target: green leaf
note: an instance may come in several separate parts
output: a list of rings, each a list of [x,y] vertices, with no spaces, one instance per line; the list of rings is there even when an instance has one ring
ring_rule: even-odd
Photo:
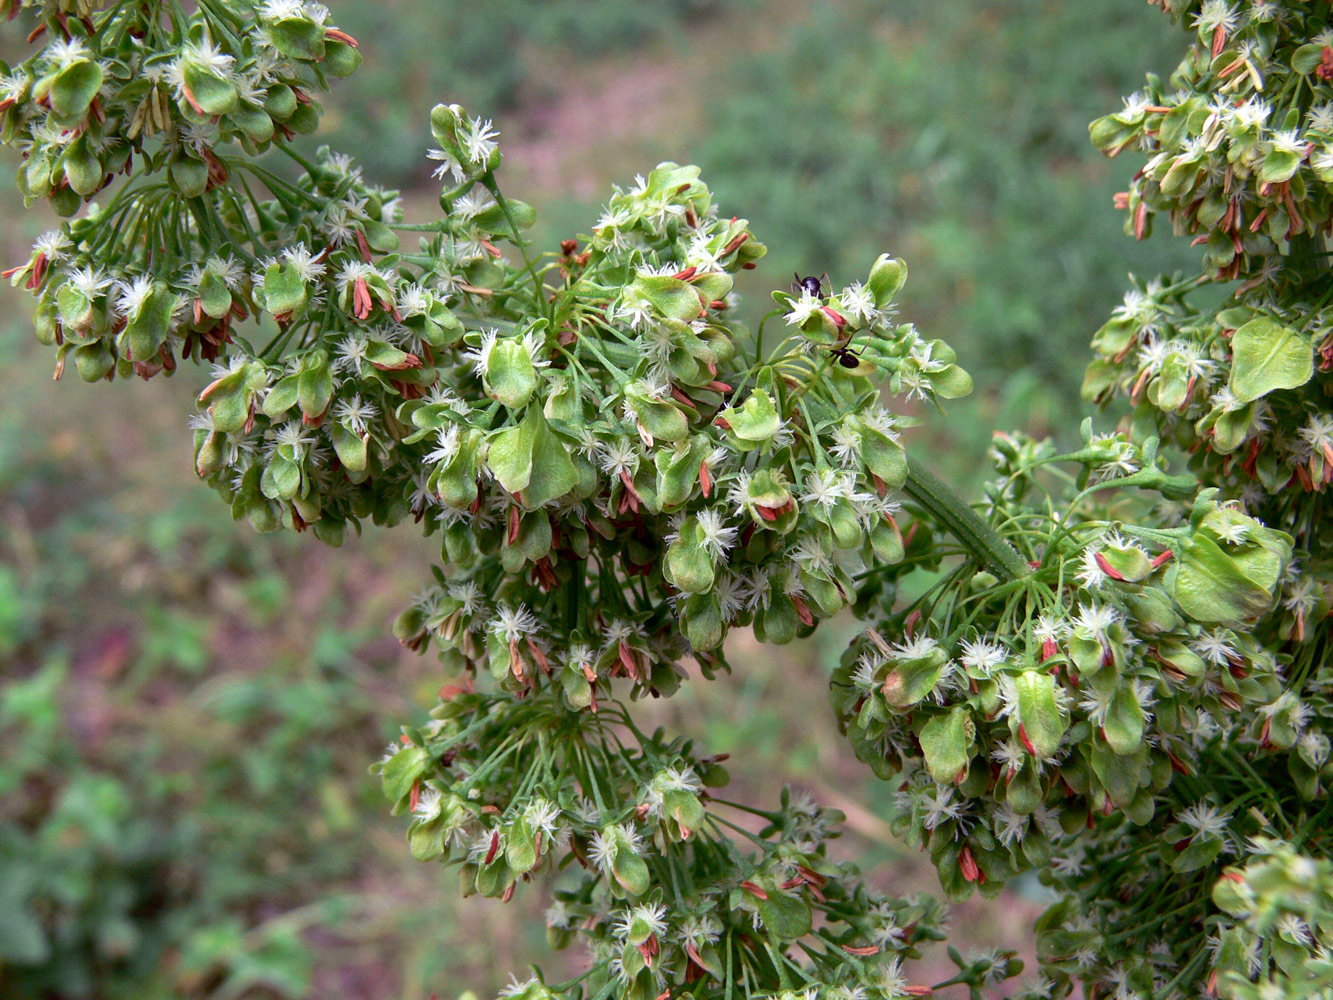
[[[172,156],[168,164],[168,179],[173,191],[183,198],[195,198],[205,193],[208,185],[208,169],[206,164],[201,160],[183,153],[179,153]]]
[[[1312,43],[1307,43],[1296,48],[1291,57],[1291,67],[1297,74],[1308,75],[1322,63],[1323,46]]]
[[[1198,870],[1212,863],[1219,855],[1223,846],[1223,840],[1219,837],[1213,836],[1194,841],[1176,855],[1171,862],[1172,870],[1181,874]]]
[[[1248,403],[1276,390],[1296,388],[1308,382],[1314,375],[1313,346],[1306,336],[1267,317],[1260,317],[1250,321],[1234,332],[1232,343],[1233,359],[1229,385],[1238,402]]]
[[[265,273],[263,286],[265,299],[265,307],[270,314],[279,315],[292,312],[304,305],[308,297],[308,290],[299,273],[287,263],[274,263],[268,267]]]
[[[1013,677],[1013,682],[1018,693],[1017,714],[1022,733],[1039,759],[1047,760],[1055,756],[1067,727],[1067,720],[1060,711],[1056,693],[1056,682],[1054,676],[1044,671],[1030,670]]]
[[[163,282],[155,282],[152,290],[139,310],[129,321],[123,334],[133,361],[149,361],[155,356],[168,335],[175,309],[175,297]]]
[[[715,568],[711,557],[703,542],[703,533],[696,519],[691,517],[681,526],[678,538],[668,548],[663,565],[663,573],[667,580],[681,591],[691,594],[701,594],[712,590],[715,578]]]
[[[271,420],[278,420],[298,402],[298,375],[289,375],[276,382],[266,395],[262,405],[263,412]]]
[[[211,270],[205,270],[200,279],[198,295],[202,312],[213,319],[219,320],[226,316],[232,307],[232,296],[225,283]]]
[[[976,729],[967,706],[958,705],[945,714],[934,716],[927,721],[920,734],[919,738],[929,774],[936,783],[943,785],[952,785],[967,771],[970,756],[969,749]]]
[[[876,309],[883,309],[887,307],[906,282],[908,274],[907,265],[901,260],[882,253],[871,268],[868,285],[876,304]]]
[[[365,439],[341,424],[335,423],[331,429],[331,437],[338,459],[349,472],[358,473],[365,471],[368,459],[368,447]]]
[[[517,409],[525,405],[532,396],[537,384],[535,367],[527,348],[521,340],[506,337],[495,342],[487,358],[485,376],[489,395],[511,409]]]
[[[973,389],[973,380],[969,373],[957,365],[950,365],[939,372],[930,373],[928,377],[932,388],[936,395],[943,399],[953,399],[962,398],[970,394]]]
[[[1300,167],[1301,155],[1298,151],[1276,148],[1270,148],[1263,158],[1258,171],[1258,180],[1263,183],[1281,183],[1290,179]]]
[[[300,60],[317,61],[325,56],[325,32],[323,26],[307,18],[299,17],[285,17],[267,25],[268,34],[275,48],[289,57]]]
[[[778,940],[794,940],[809,934],[812,928],[812,912],[810,906],[803,900],[793,895],[775,889],[767,891],[767,899],[756,899],[755,904],[765,928]]]
[[[92,148],[88,133],[84,132],[66,147],[63,157],[65,174],[71,188],[81,196],[86,197],[94,193],[103,182],[104,172],[101,162]]]
[[[52,83],[49,93],[49,101],[52,111],[62,118],[78,118],[86,113],[93,99],[97,94],[104,80],[103,70],[97,62],[85,60],[73,63],[60,71]]]
[[[298,378],[298,401],[303,414],[313,420],[323,415],[328,408],[334,389],[332,374],[325,355],[323,363],[314,365],[301,372]]]
[[[650,302],[661,315],[687,322],[697,319],[703,308],[699,294],[684,280],[665,275],[638,275],[627,290],[631,296],[636,295]]]
[[[882,687],[883,694],[888,704],[897,708],[905,708],[917,704],[933,690],[948,659],[946,653],[941,648],[936,648],[921,656],[895,663],[889,671]]]
[[[382,788],[387,799],[392,803],[396,804],[410,793],[412,785],[426,773],[430,763],[430,756],[424,748],[413,745],[407,745],[386,762],[381,773]]]
[[[262,144],[269,141],[274,133],[273,118],[268,111],[246,103],[240,103],[228,116],[231,123],[253,142]]]
[[[237,106],[239,94],[235,85],[229,80],[223,78],[187,58],[183,69],[184,82],[205,114],[219,116],[231,113]]]
[[[1253,581],[1232,558],[1207,536],[1194,534],[1182,548],[1172,571],[1168,575],[1173,598],[1185,614],[1197,622],[1240,622],[1257,617],[1268,610],[1272,602],[1271,592]]]
[[[625,848],[618,849],[611,866],[614,877],[619,886],[629,895],[635,897],[643,895],[651,886],[651,875],[647,866],[642,858]]]
[[[523,490],[521,499],[524,507],[530,510],[538,508],[570,491],[579,483],[579,475],[565,443],[551,431],[540,406],[531,404],[523,422],[532,426],[532,469],[528,484]]]
[[[486,458],[487,465],[502,487],[510,493],[517,493],[526,488],[531,478],[533,464],[532,429],[526,420],[520,424],[511,426],[496,433],[490,442]]]
[[[363,58],[357,48],[341,40],[326,38],[324,42],[325,52],[321,67],[326,74],[335,78],[344,78],[353,74],[362,64]]]
[[[740,408],[729,407],[722,411],[721,418],[727,422],[734,437],[752,447],[769,441],[777,432],[779,425],[779,418],[771,397],[763,389],[753,391]]]
[[[505,859],[510,869],[518,876],[529,871],[537,864],[537,855],[534,831],[524,818],[519,817],[510,826],[506,832],[505,841]]]
[[[1122,682],[1117,685],[1111,696],[1102,727],[1107,743],[1115,753],[1122,756],[1132,754],[1141,749],[1145,727],[1145,716],[1132,687],[1128,682]]]

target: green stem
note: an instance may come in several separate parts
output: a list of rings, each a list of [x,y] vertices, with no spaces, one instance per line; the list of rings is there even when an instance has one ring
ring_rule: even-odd
[[[509,205],[493,175],[488,173],[481,181],[482,185],[492,194],[508,224],[515,244],[519,250],[528,272],[533,282],[536,295],[536,310],[553,315],[553,310],[546,301],[546,289],[527,250],[527,243],[522,237]]]
[[[954,535],[977,561],[1006,581],[1019,579],[1028,573],[1028,568],[1016,550],[1002,538],[968,505],[934,475],[912,463],[909,469],[904,491]]]

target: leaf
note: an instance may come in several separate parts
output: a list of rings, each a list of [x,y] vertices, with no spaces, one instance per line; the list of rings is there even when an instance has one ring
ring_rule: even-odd
[[[268,35],[275,47],[284,54],[294,59],[312,61],[318,61],[325,56],[325,31],[323,26],[310,19],[302,17],[285,17],[266,25]]]
[[[331,429],[331,437],[338,459],[349,472],[359,473],[365,470],[368,458],[368,447],[364,438],[339,423],[335,423]]]
[[[901,260],[883,253],[872,266],[869,276],[868,286],[875,301],[877,309],[883,309],[887,307],[906,282],[908,274],[907,265]]]
[[[579,483],[579,476],[565,443],[551,431],[540,406],[531,404],[523,421],[532,427],[532,470],[527,487],[523,490],[522,501],[524,507],[530,510],[538,508],[570,491]]]
[[[486,464],[502,487],[510,493],[517,493],[526,488],[531,478],[533,465],[532,432],[526,420],[520,424],[511,426],[500,431],[491,439],[486,458]]]
[[[929,774],[936,783],[943,785],[953,784],[968,767],[970,746],[974,729],[968,709],[960,704],[946,714],[935,716],[928,720],[921,732],[919,738]]]
[[[629,291],[650,302],[658,312],[665,316],[687,322],[697,319],[703,308],[699,294],[685,280],[665,275],[639,275],[630,286]]]
[[[802,899],[778,890],[768,890],[766,899],[757,899],[755,903],[765,928],[778,940],[794,940],[808,934],[812,927],[812,914],[810,906]]]
[[[690,518],[681,527],[678,538],[668,548],[663,566],[664,577],[678,589],[688,594],[704,594],[713,588],[715,571],[712,559],[703,544],[702,532],[696,519]]]
[[[1266,317],[1259,317],[1248,322],[1234,333],[1232,341],[1233,359],[1229,385],[1234,396],[1241,403],[1252,402],[1275,390],[1296,388],[1308,382],[1314,375],[1313,346],[1302,333]]]
[[[49,93],[49,102],[52,110],[63,118],[78,118],[86,113],[93,99],[97,94],[104,80],[104,73],[99,63],[88,60],[81,60],[71,64],[60,72],[52,83]]]
[[[430,762],[430,756],[424,748],[408,744],[385,763],[381,775],[382,788],[389,801],[396,804],[410,793],[412,785],[426,772]]]
[[[753,391],[740,408],[729,407],[722,411],[721,417],[728,423],[732,434],[742,442],[754,446],[769,441],[777,432],[779,425],[779,418],[771,397],[763,389]]]
[[[1066,719],[1059,709],[1056,693],[1056,682],[1054,676],[1043,671],[1029,670],[1012,678],[1018,694],[1018,719],[1023,733],[1038,759],[1045,760],[1052,758],[1058,750],[1062,738],[1067,727]]]
[[[1145,727],[1145,715],[1132,686],[1126,681],[1117,685],[1110,699],[1102,727],[1107,743],[1116,754],[1124,756],[1137,752],[1142,746]]]
[[[1171,866],[1174,871],[1182,874],[1198,870],[1212,863],[1218,856],[1223,846],[1221,837],[1211,836],[1194,841],[1172,859]]]
[[[1187,616],[1198,622],[1239,622],[1259,616],[1271,606],[1272,596],[1268,590],[1255,583],[1243,572],[1240,566],[1211,539],[1195,533],[1182,548],[1173,570],[1168,576],[1173,598]]]
[[[334,389],[332,374],[325,358],[324,363],[309,367],[298,376],[298,401],[303,414],[313,420],[324,414],[330,403]]]
[[[627,894],[637,897],[643,895],[651,886],[651,876],[645,861],[630,850],[623,848],[617,850],[611,868],[616,881]]]
[[[951,365],[939,372],[929,374],[928,377],[932,388],[937,396],[943,399],[955,399],[962,398],[970,394],[973,389],[973,380],[969,373],[957,365]]]
[[[942,649],[936,648],[919,657],[895,663],[889,672],[882,687],[883,694],[888,704],[897,708],[907,708],[919,702],[935,688],[948,657]]]
[[[525,405],[532,396],[537,384],[535,367],[525,345],[518,339],[501,339],[494,343],[487,359],[485,376],[489,395],[511,409],[517,409]]]
[[[219,76],[202,66],[187,59],[183,71],[184,81],[193,95],[196,102],[206,115],[219,116],[231,113],[237,106],[239,94],[235,84]]]
[[[274,263],[268,267],[265,273],[263,285],[265,298],[265,309],[276,316],[291,312],[303,305],[308,297],[307,287],[298,272],[288,264]]]
[[[271,420],[278,420],[298,402],[298,375],[289,375],[276,382],[266,395],[262,405],[263,412]]]

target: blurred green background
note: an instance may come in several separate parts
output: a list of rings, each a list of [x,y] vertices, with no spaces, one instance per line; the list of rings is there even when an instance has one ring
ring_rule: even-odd
[[[51,357],[31,339],[26,296],[6,289],[0,332],[0,997],[452,997],[468,986],[487,996],[530,961],[562,965],[543,949],[539,891],[522,892],[513,904],[458,899],[451,872],[413,862],[366,769],[395,730],[432,702],[439,671],[386,637],[391,616],[421,582],[433,553],[408,530],[370,533],[336,552],[306,537],[257,536],[193,479],[186,419],[204,373],[112,387],[50,381]],[[331,98],[321,140],[358,153],[370,177],[403,187],[418,218],[432,208],[426,112],[439,99],[494,117],[503,137],[505,190],[539,206],[543,244],[586,231],[609,187],[665,159],[701,163],[725,211],[748,217],[771,255],[746,288],[754,312],[797,270],[852,281],[885,249],[908,258],[912,271],[902,315],[953,344],[977,381],[977,395],[927,422],[914,443],[958,483],[974,485],[992,427],[1070,434],[1087,339],[1122,293],[1125,271],[1171,270],[1170,247],[1132,245],[1111,206],[1117,170],[1089,149],[1085,124],[1177,57],[1179,36],[1144,0],[673,0],[648,5],[614,0],[399,0],[335,6],[336,20],[361,40],[366,66]],[[847,629],[761,659],[738,638],[735,676],[650,707],[658,722],[700,735],[712,750],[736,753],[742,795],[758,802],[788,780],[847,810],[853,835],[840,848],[897,891],[935,886],[932,872],[886,834],[893,794],[853,760],[818,704]],[[1006,907],[967,905],[953,921],[959,944],[1021,946],[1037,895],[1020,893]],[[5,261],[17,262],[49,219],[0,194]]]

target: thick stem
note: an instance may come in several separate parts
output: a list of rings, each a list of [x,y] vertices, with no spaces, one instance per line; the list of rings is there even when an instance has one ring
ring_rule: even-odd
[[[911,463],[903,491],[923,507],[959,541],[978,562],[1005,581],[1018,580],[1028,572],[1027,565],[1017,551],[1006,541],[968,505],[934,475],[916,465]]]

